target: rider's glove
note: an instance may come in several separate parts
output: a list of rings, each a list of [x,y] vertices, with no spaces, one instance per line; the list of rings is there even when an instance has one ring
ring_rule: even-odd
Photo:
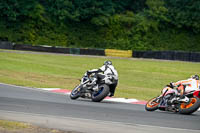
[[[87,75],[89,75],[93,72],[88,71],[87,70]]]
[[[176,87],[175,83],[171,82],[170,83],[171,88],[172,88]]]

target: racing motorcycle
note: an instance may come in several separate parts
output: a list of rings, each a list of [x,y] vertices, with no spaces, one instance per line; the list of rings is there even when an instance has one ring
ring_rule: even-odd
[[[74,88],[70,94],[70,98],[73,100],[74,100],[80,97],[83,98],[88,98],[92,100],[94,102],[98,102],[102,101],[105,97],[109,96],[110,92],[110,89],[109,84],[107,84],[105,83],[106,77],[101,78],[97,78],[97,73],[89,74],[86,72],[80,81],[80,84]],[[99,80],[96,80],[97,79]]]
[[[182,114],[191,114],[198,110],[200,106],[200,90],[193,91],[187,92],[183,92],[183,95],[181,95],[177,94],[178,90],[180,90],[180,88],[184,88],[182,89],[185,90],[186,85],[180,85],[178,88],[174,89],[172,84],[169,85],[168,85],[162,90],[162,94],[161,95],[150,100],[146,103],[145,108],[148,111],[154,111],[158,109],[163,111],[167,111],[176,112]]]

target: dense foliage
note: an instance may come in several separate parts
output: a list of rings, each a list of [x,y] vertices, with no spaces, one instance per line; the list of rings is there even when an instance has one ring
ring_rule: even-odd
[[[47,45],[71,47],[98,48],[128,49],[139,50],[173,50],[196,51],[200,51],[200,1],[192,0],[113,0],[5,0],[0,0],[0,40],[37,45]]]

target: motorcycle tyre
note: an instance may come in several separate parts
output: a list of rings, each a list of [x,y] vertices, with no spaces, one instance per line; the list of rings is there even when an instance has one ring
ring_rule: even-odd
[[[73,96],[73,92],[77,90],[80,86],[76,86],[71,92],[70,94],[70,98],[73,100],[75,100],[81,96],[81,95],[80,91],[76,92]]]
[[[97,93],[93,92],[91,98],[93,102],[101,102],[107,95],[108,97],[108,95],[110,91],[110,89],[108,85],[104,84],[105,85],[100,85],[99,88],[100,88],[104,87],[101,93],[96,96],[94,95]]]
[[[154,98],[153,98],[146,103],[145,108],[146,111],[154,111],[158,109],[159,103],[156,103],[156,105],[151,107],[150,107],[149,103],[150,105],[150,101],[151,103],[154,99],[158,98],[156,97]]]
[[[200,99],[197,97],[191,97],[196,99],[196,101],[192,106],[188,108],[183,108],[185,109],[181,108],[181,104],[179,108],[179,113],[181,114],[185,114],[188,115],[193,113],[199,109],[200,105]],[[191,98],[190,97],[190,99],[191,99]],[[189,104],[190,104],[190,103],[189,102]]]

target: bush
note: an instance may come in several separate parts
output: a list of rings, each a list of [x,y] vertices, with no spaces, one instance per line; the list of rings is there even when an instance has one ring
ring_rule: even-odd
[[[199,17],[200,12],[199,8],[200,2],[196,1],[194,2],[186,0],[137,0],[116,1],[108,0],[104,0],[100,1],[96,0],[79,0],[75,1],[65,0],[8,0],[0,2],[0,40],[37,45],[65,46],[66,47],[93,48],[106,48],[128,50],[128,49],[137,50],[173,50],[196,51],[200,51],[200,34]]]

